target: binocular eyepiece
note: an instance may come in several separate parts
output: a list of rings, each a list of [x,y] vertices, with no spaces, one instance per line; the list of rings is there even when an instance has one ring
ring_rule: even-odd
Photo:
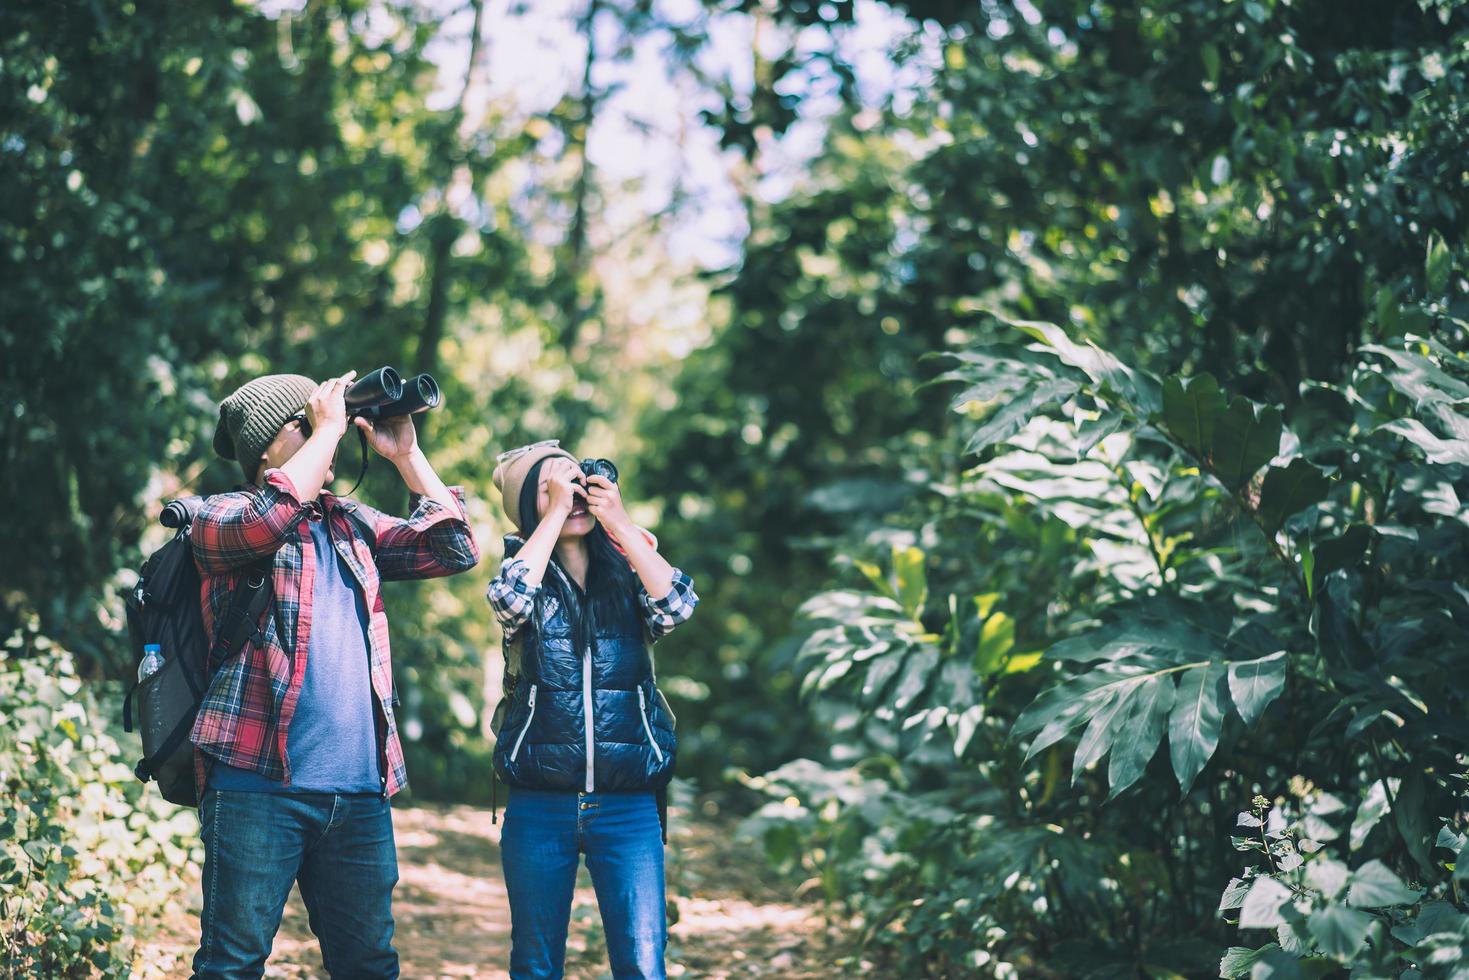
[[[355,381],[344,395],[349,418],[359,416],[374,420],[414,414],[432,409],[439,405],[441,399],[440,388],[430,374],[424,373],[405,380],[392,367],[384,366]]]

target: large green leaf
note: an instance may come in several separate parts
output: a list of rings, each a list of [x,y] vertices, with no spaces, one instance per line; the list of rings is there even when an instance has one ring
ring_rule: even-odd
[[[1312,913],[1308,920],[1309,931],[1321,951],[1344,961],[1355,955],[1366,942],[1368,932],[1375,920],[1370,914],[1339,905],[1329,905]]]
[[[1389,431],[1406,439],[1424,451],[1429,462],[1437,464],[1448,464],[1469,465],[1469,440],[1459,439],[1442,439],[1416,419],[1403,418],[1386,423],[1379,427],[1379,431]]]
[[[1274,928],[1285,922],[1280,910],[1291,900],[1291,891],[1270,876],[1262,876],[1255,879],[1241,905],[1239,923],[1242,928]]]
[[[1106,702],[1092,714],[1080,738],[1073,758],[1072,777],[1073,786],[1081,775],[1103,756],[1111,746],[1113,740],[1129,717],[1131,705],[1131,696],[1144,681],[1140,679],[1134,679],[1115,687]]]
[[[904,710],[924,690],[940,659],[939,651],[931,647],[922,647],[911,654],[905,663],[902,675],[895,689],[892,701],[895,710]]]
[[[1362,558],[1372,538],[1371,528],[1364,524],[1350,524],[1340,535],[1314,543],[1313,548],[1315,572],[1318,576],[1323,576],[1334,570],[1354,564]]]
[[[1212,446],[1216,418],[1225,411],[1225,400],[1216,380],[1211,374],[1203,373],[1191,378],[1173,376],[1165,379],[1162,391],[1164,421],[1170,433],[1185,446],[1200,457],[1208,457]]]
[[[1286,677],[1285,651],[1280,651],[1266,657],[1249,661],[1233,662],[1228,665],[1228,686],[1236,708],[1245,723],[1253,725],[1269,703],[1275,699],[1283,689]]]
[[[1413,400],[1415,407],[1432,403],[1461,403],[1469,398],[1469,386],[1448,374],[1432,359],[1420,353],[1373,344],[1360,347],[1361,352],[1378,354],[1388,359],[1396,369],[1383,372],[1386,378],[1393,387]]]
[[[1266,531],[1271,534],[1278,530],[1289,516],[1325,499],[1330,487],[1330,482],[1322,471],[1299,457],[1291,460],[1285,468],[1272,466],[1268,469],[1263,484],[1257,513]]]
[[[1223,717],[1219,690],[1225,674],[1225,667],[1217,662],[1183,671],[1180,677],[1169,721],[1170,758],[1182,791],[1186,793],[1217,748]]]
[[[1046,652],[1046,659],[1079,661],[1110,660],[1147,655],[1154,655],[1173,663],[1222,657],[1223,639],[1202,625],[1185,619],[1163,620],[1140,612],[1131,621],[1112,625],[1053,644]]]
[[[1279,452],[1282,424],[1279,410],[1271,406],[1260,406],[1237,395],[1216,421],[1210,462],[1214,472],[1230,490],[1235,490],[1249,480],[1256,472]]]
[[[1123,738],[1114,739],[1111,749],[1108,778],[1110,789],[1109,798],[1114,798],[1140,778],[1163,739],[1176,690],[1172,675],[1151,676],[1132,692],[1131,707],[1123,731]]]
[[[1080,387],[1077,382],[1062,377],[1040,382],[1023,390],[992,413],[970,438],[964,449],[964,453],[977,453],[1014,435],[1030,420],[1037,410],[1051,403],[1068,397],[1076,393]]]
[[[1064,363],[1081,370],[1106,392],[1127,402],[1140,414],[1145,415],[1158,411],[1162,401],[1155,381],[1151,376],[1132,370],[1114,356],[1089,341],[1075,342],[1057,325],[1045,322],[1005,320],[1009,323],[1050,347]]]
[[[1135,687],[1149,671],[1144,665],[1132,663],[1109,664],[1044,691],[1020,714],[1011,730],[1011,738],[1020,738],[1036,733],[1027,751],[1027,759],[1065,737],[1072,729],[1087,721],[1120,690]]]
[[[1372,860],[1351,873],[1347,900],[1351,905],[1361,908],[1375,908],[1413,903],[1422,892],[1407,887],[1400,878],[1379,860]]]
[[[1387,780],[1390,785],[1385,785],[1383,780],[1374,781],[1357,809],[1350,829],[1349,840],[1350,849],[1354,851],[1360,849],[1373,829],[1390,810],[1390,806],[1388,788],[1396,791],[1399,785],[1399,780],[1394,778]]]

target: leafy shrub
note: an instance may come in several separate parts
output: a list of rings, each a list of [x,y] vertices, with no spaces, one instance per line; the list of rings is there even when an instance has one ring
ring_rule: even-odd
[[[1378,782],[1367,797],[1373,803],[1344,827],[1350,810],[1331,794],[1315,793],[1292,820],[1286,808],[1275,808],[1262,796],[1253,800],[1253,809],[1238,815],[1243,834],[1235,839],[1236,849],[1261,854],[1266,863],[1231,881],[1220,902],[1221,911],[1246,928],[1273,930],[1278,940],[1258,948],[1232,947],[1221,962],[1220,976],[1241,979],[1259,972],[1271,976],[1325,976],[1346,967],[1356,975],[1419,978],[1462,978],[1469,969],[1469,918],[1455,902],[1469,873],[1465,835],[1444,826],[1434,843],[1435,853],[1449,852],[1446,861],[1436,861],[1437,880],[1424,889],[1411,888],[1381,860],[1372,859],[1353,869],[1324,851],[1322,842],[1304,835],[1308,832],[1330,840],[1347,833],[1360,840],[1385,813],[1390,795],[1402,788]]]
[[[779,860],[803,866],[864,919],[868,941],[932,975],[1175,976],[1216,970],[1230,931],[1218,915],[1219,897],[1239,871],[1230,842],[1238,812],[1259,796],[1282,813],[1312,814],[1334,799],[1351,832],[1306,834],[1320,851],[1303,866],[1247,875],[1264,894],[1297,896],[1293,913],[1280,901],[1277,947],[1233,951],[1223,967],[1235,975],[1291,975],[1316,963],[1427,968],[1451,946],[1464,907],[1434,843],[1457,840],[1469,631],[1469,509],[1461,502],[1469,487],[1469,361],[1437,336],[1402,336],[1363,347],[1343,384],[1307,383],[1288,410],[1227,395],[1211,375],[1155,377],[1048,323],[1013,323],[1031,342],[970,347],[954,354],[963,452],[981,457],[958,481],[940,482],[913,522],[869,541],[892,555],[890,573],[860,554],[846,559],[866,580],[862,588],[820,594],[804,606],[815,627],[803,647],[807,688],[838,741],[829,766],[785,766],[763,784],[784,802],[764,808],[749,825]],[[1295,879],[1315,866],[1345,873],[1347,899],[1310,895]],[[1362,891],[1429,904],[1382,915],[1350,903]],[[1462,345],[1465,323],[1444,318],[1439,329]]]
[[[0,961],[9,977],[131,977],[135,942],[182,887],[180,870],[196,859],[197,823],[192,812],[169,805],[134,778],[124,752],[106,730],[98,703],[76,675],[70,653],[29,629],[12,635],[0,650],[0,873]]]

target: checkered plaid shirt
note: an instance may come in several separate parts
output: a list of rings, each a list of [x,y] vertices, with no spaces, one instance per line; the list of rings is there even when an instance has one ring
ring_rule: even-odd
[[[211,663],[212,680],[193,727],[197,786],[203,791],[209,758],[290,784],[290,761],[286,752],[288,732],[305,676],[316,560],[310,532],[305,525],[308,506],[299,500],[290,478],[279,469],[269,469],[261,486],[249,485],[207,499],[192,524],[191,535],[194,556],[202,577],[203,618],[210,637],[228,607],[237,584],[249,570],[269,562],[274,596],[254,636],[232,659]],[[406,773],[394,710],[388,625],[380,588],[381,581],[432,578],[469,570],[480,556],[464,511],[463,490],[455,487],[456,511],[424,497],[407,520],[323,493],[320,504],[340,554],[363,593],[369,615],[368,638],[371,683],[380,713],[379,742],[384,794],[390,796],[406,785]],[[376,544],[372,547],[345,511],[353,506],[375,532]]]
[[[499,571],[487,588],[487,599],[507,641],[529,620],[540,585],[531,586],[525,582],[528,564],[514,555],[524,543],[520,537],[514,534],[505,536],[506,556]],[[674,567],[672,587],[666,596],[655,599],[640,585],[638,598],[644,624],[650,642],[669,634],[677,626],[691,617],[699,601],[691,577]],[[645,529],[644,534],[656,549],[656,538]]]

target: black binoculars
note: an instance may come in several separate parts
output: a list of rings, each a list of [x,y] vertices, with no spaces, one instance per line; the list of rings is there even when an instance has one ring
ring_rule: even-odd
[[[608,459],[592,459],[582,459],[579,464],[582,473],[588,477],[595,475],[604,477],[610,482],[615,484],[618,480],[618,472],[616,466]]]
[[[405,380],[393,368],[384,366],[353,382],[344,395],[349,418],[359,416],[374,420],[414,414],[437,407],[441,399],[439,386],[429,374],[423,373]]]

